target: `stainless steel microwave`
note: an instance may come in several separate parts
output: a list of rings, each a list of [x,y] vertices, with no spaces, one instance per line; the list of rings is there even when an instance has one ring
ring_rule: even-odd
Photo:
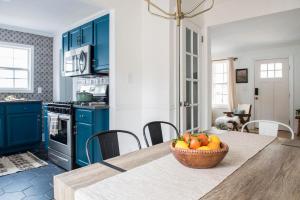
[[[90,44],[86,46],[82,47],[68,51],[64,53],[64,58],[62,70],[62,76],[66,76],[70,77],[77,76],[88,75],[92,73],[91,64],[91,58],[92,54]]]

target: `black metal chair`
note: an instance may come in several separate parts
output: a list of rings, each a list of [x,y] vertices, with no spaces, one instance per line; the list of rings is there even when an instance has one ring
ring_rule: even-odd
[[[169,122],[161,121],[154,121],[146,124],[143,129],[143,133],[144,137],[147,147],[149,147],[149,143],[147,139],[146,132],[146,128],[148,127],[152,144],[153,145],[154,145],[158,144],[163,143],[162,125],[162,124],[166,124],[173,128],[175,131],[178,138],[180,137],[178,129],[177,130],[176,126]]]
[[[133,137],[137,142],[139,150],[141,149],[141,145],[140,141],[137,136],[133,133],[128,131],[122,130],[109,130],[111,131],[106,131],[98,133],[90,137],[86,142],[86,153],[89,164],[91,164],[91,160],[89,151],[89,147],[90,143],[93,139],[97,137],[100,147],[102,155],[103,160],[104,160],[115,157],[120,156],[120,151],[119,147],[118,134],[119,133],[127,134]]]

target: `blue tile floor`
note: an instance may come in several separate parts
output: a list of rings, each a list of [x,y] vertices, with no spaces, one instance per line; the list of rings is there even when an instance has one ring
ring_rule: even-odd
[[[65,172],[64,170],[49,162],[48,161],[48,166],[43,167],[29,170],[5,176],[0,177],[0,200],[48,200],[54,199],[53,194],[53,177],[58,174]]]

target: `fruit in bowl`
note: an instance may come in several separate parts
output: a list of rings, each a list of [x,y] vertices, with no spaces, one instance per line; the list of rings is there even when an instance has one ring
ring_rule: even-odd
[[[193,134],[186,132],[179,138],[173,141],[170,147],[171,151],[177,160],[184,165],[188,167],[195,168],[209,168],[214,167],[222,161],[226,155],[229,149],[228,145],[221,141],[217,135],[209,135],[202,133],[197,134]]]

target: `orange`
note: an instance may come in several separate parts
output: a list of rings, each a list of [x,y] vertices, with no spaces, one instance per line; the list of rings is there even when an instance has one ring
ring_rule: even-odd
[[[197,136],[200,141],[201,141],[201,145],[203,146],[207,146],[209,142],[208,136],[205,134],[200,134]]]
[[[185,132],[183,135],[183,140],[187,143],[189,143],[191,135],[191,133],[189,132]]]
[[[198,149],[201,145],[201,143],[197,137],[192,137],[190,141],[190,147],[189,145],[190,149]]]

